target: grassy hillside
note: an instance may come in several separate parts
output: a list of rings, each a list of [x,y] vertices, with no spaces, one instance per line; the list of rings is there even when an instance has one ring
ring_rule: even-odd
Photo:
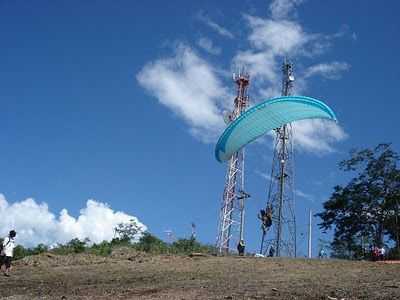
[[[0,296],[4,299],[184,299],[349,299],[400,299],[400,264],[389,264],[366,262],[331,260],[279,259],[227,257],[196,257],[169,255],[150,255],[127,247],[113,250],[111,256],[105,257],[86,253],[63,255],[44,253],[34,256],[29,256],[16,262],[11,278],[0,276]]]

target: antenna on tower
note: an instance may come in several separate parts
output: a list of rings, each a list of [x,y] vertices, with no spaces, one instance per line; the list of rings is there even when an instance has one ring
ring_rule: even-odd
[[[227,254],[232,244],[232,240],[237,243],[244,238],[244,201],[249,195],[244,192],[244,159],[245,153],[243,148],[241,150],[233,154],[228,164],[223,195],[221,204],[216,247],[219,254]],[[236,75],[234,72],[232,77],[237,87],[237,94],[234,100],[234,106],[233,110],[230,114],[225,116],[226,123],[233,121],[243,113],[247,108],[249,103],[248,88],[250,81],[250,76],[242,67]]]

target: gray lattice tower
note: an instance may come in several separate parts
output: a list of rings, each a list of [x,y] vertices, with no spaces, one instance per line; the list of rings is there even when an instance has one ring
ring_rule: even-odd
[[[244,190],[244,149],[232,155],[228,163],[224,190],[221,204],[218,228],[218,233],[216,246],[219,254],[224,254],[228,253],[230,248],[243,238],[244,210],[244,199],[248,197]],[[234,100],[234,109],[229,115],[225,116],[227,123],[233,121],[245,111],[248,105],[249,99],[247,92],[249,81],[249,75],[244,72],[242,72],[237,75],[234,74],[233,78],[237,86],[237,95]]]
[[[266,209],[264,210],[272,209],[272,225],[269,227],[262,227],[262,239],[260,252],[268,255],[267,251],[273,246],[276,256],[283,256],[296,257],[296,229],[294,194],[293,178],[294,174],[293,155],[293,135],[291,123],[276,129],[275,135],[273,161],[272,163],[270,184],[269,188]],[[285,61],[282,68],[283,74],[282,95],[286,96],[291,94],[294,79],[293,75],[292,64]]]

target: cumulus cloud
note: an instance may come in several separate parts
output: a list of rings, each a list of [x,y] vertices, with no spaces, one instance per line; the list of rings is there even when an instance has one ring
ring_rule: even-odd
[[[22,201],[10,203],[5,199],[4,195],[0,194],[0,235],[5,237],[10,229],[15,229],[18,234],[17,236],[18,244],[28,247],[32,247],[42,243],[48,245],[53,245],[59,243],[64,243],[74,238],[84,239],[89,238],[91,242],[97,243],[114,238],[114,228],[120,223],[125,223],[133,220],[138,224],[141,233],[148,228],[135,217],[122,212],[114,211],[106,204],[92,200],[88,200],[85,208],[80,210],[80,215],[76,218],[70,215],[66,209],[61,210],[58,216],[49,211],[47,203],[38,203],[32,197]]]
[[[234,34],[224,27],[211,20],[209,17],[204,14],[205,13],[200,12],[197,16],[197,18],[212,29],[220,35],[227,38],[232,39],[235,37]]]
[[[222,115],[222,111],[227,105],[227,101],[231,99],[226,89],[218,77],[211,65],[197,55],[192,48],[184,45],[179,45],[176,50],[175,54],[171,57],[161,59],[148,63],[137,75],[137,81],[163,104],[179,116],[183,118],[189,126],[191,133],[205,142],[213,141],[217,135],[221,132],[224,126]]]
[[[221,52],[221,48],[214,46],[213,42],[210,39],[203,37],[197,41],[198,46],[200,47],[209,53],[215,55],[219,55]]]

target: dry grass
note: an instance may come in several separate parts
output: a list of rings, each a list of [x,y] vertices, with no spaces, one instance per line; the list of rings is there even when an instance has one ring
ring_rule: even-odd
[[[6,299],[178,299],[330,299],[400,299],[400,264],[389,264],[332,260],[280,259],[225,257],[201,257],[153,256],[126,249],[120,249],[107,258],[86,255],[58,256],[44,254],[27,258],[17,263],[10,278],[0,276],[0,295]]]

